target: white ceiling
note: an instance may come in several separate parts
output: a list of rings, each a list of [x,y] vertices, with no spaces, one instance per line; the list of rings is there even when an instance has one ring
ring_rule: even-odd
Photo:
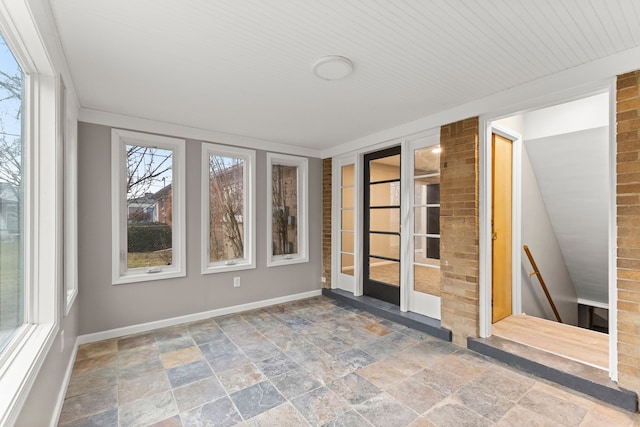
[[[321,150],[472,101],[604,57],[640,46],[640,0],[482,0],[324,0],[49,0],[81,106],[85,108],[223,132]],[[344,55],[354,62],[354,73],[342,81],[321,81],[310,72],[314,61],[325,55]]]

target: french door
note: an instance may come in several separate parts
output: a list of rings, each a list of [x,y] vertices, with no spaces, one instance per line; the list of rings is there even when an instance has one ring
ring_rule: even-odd
[[[441,150],[438,135],[432,135],[414,140],[409,142],[407,159],[410,179],[409,203],[410,207],[408,214],[410,219],[407,229],[409,235],[410,259],[406,260],[409,266],[408,307],[409,311],[416,312],[437,319],[441,319],[441,304],[440,300],[441,288],[440,255],[440,154]]]
[[[363,294],[398,305],[400,304],[400,285],[401,263],[400,255],[401,225],[401,147],[397,146],[380,151],[364,155],[363,252]]]

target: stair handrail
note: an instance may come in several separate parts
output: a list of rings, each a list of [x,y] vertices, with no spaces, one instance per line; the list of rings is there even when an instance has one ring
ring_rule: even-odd
[[[553,300],[544,281],[535,261],[527,245],[524,245],[523,248],[534,270],[533,272],[529,273],[529,277],[536,275],[541,286],[552,309],[558,322],[563,323]]]

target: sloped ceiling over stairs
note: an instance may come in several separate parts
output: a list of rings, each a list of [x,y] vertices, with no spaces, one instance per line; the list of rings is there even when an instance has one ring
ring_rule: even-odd
[[[549,217],[579,299],[608,303],[608,262],[610,186],[609,181],[609,139],[607,93],[587,100],[583,104],[577,103],[571,108],[557,108],[545,114],[525,114],[525,130],[524,143],[540,188]],[[529,139],[527,135],[535,136]],[[585,111],[582,107],[590,109]]]

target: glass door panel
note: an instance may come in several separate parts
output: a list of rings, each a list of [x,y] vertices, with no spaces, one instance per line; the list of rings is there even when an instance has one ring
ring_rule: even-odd
[[[393,260],[399,260],[400,254],[400,236],[391,234],[380,234],[372,232],[370,234],[370,249],[369,254],[377,257],[381,259],[385,259],[389,258]]]
[[[354,230],[354,213],[352,209],[342,209],[341,212],[341,229],[343,230],[347,230],[351,231]]]
[[[339,280],[339,283],[343,282],[349,282],[348,288],[353,288],[354,284],[352,279],[355,274],[354,263],[355,255],[355,229],[354,225],[355,221],[354,215],[355,195],[354,164],[349,164],[341,167],[340,172],[341,201],[340,216],[341,220],[340,225],[340,273],[346,275],[351,276],[349,279]]]
[[[364,227],[363,245],[364,251],[364,261],[363,290],[364,294],[398,305],[400,300],[400,239],[401,185],[400,181],[401,173],[401,149],[400,146],[365,155],[364,162],[364,213],[363,217]]]
[[[341,231],[341,252],[353,254],[354,252],[354,233],[350,231]]]
[[[342,190],[342,208],[345,209],[353,209],[354,205],[354,188],[352,187],[343,187]]]
[[[414,291],[435,296],[440,296],[440,264],[439,260],[440,226],[440,145],[414,149],[414,165],[413,172],[414,188],[412,201],[413,205],[413,273]]]
[[[344,274],[352,276],[354,275],[354,256],[350,254],[345,253],[341,253],[341,273]]]
[[[400,233],[400,208],[381,208],[379,209],[370,209],[370,228],[372,231]]]
[[[398,154],[375,159],[371,159],[369,163],[370,177],[370,182],[376,182],[392,180],[400,181],[400,165],[401,163],[400,154]]]
[[[369,262],[371,274],[370,275],[370,279],[400,288],[400,263],[392,261],[385,261],[375,258],[370,258]]]

